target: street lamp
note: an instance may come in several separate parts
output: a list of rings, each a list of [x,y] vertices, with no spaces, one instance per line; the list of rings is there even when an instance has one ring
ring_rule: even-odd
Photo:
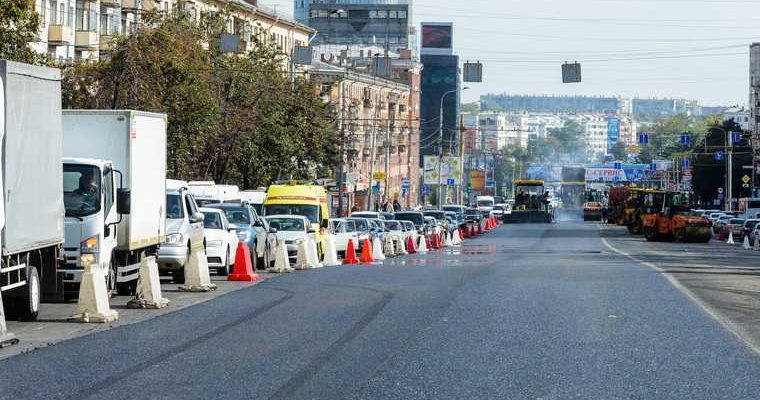
[[[448,95],[469,89],[469,87],[464,87],[460,89],[455,89],[444,93],[441,97],[440,105],[439,124],[439,154],[438,177],[438,203],[439,209],[443,204],[443,197],[442,172],[443,146],[443,131],[444,127],[443,120],[443,104],[445,99]]]

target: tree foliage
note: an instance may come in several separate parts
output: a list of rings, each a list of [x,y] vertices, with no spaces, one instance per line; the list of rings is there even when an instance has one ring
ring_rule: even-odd
[[[38,41],[38,33],[40,30],[41,20],[38,14],[35,10],[34,0],[2,0],[0,3],[0,59],[4,59],[32,64],[39,64],[44,62],[45,58],[33,50],[28,44]]]
[[[283,178],[314,179],[319,172],[326,173],[336,162],[334,115],[332,109],[319,99],[312,83],[301,79],[289,80],[282,69],[284,56],[275,45],[256,43],[252,52],[234,55],[221,52],[218,45],[225,14],[207,14],[199,24],[184,16],[168,17],[155,14],[146,15],[138,33],[120,39],[110,60],[92,64],[80,64],[67,68],[64,75],[64,106],[68,108],[97,108],[134,109],[166,113],[168,117],[167,164],[169,174],[174,178],[214,180],[219,183],[233,183],[250,189]]]

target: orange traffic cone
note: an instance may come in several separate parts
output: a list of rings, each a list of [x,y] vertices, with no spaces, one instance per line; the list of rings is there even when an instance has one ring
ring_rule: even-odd
[[[477,234],[479,235],[483,233],[482,224],[483,226],[482,222],[477,224]]]
[[[415,244],[412,235],[410,235],[408,240],[407,249],[406,249],[408,254],[415,254],[416,252]]]
[[[349,239],[346,249],[345,255],[343,261],[343,265],[352,265],[360,263],[357,258],[354,244],[352,239]]]
[[[466,239],[466,235],[464,235],[462,230],[460,226],[458,229],[458,232],[460,240],[464,240],[465,237]]]
[[[425,241],[427,250],[428,249],[432,249],[430,236],[429,235],[425,235]]]
[[[251,256],[247,245],[241,242],[240,242],[237,247],[233,269],[232,273],[228,275],[227,280],[230,281],[242,281],[251,282],[259,280],[259,275],[252,269]]]
[[[372,246],[369,240],[365,239],[364,243],[363,243],[361,255],[359,259],[360,263],[371,263],[374,261],[372,257]]]

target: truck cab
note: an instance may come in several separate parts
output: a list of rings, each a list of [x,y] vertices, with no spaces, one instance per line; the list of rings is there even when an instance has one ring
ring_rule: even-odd
[[[64,224],[65,230],[63,271],[64,281],[64,290],[68,297],[76,297],[84,268],[92,265],[94,272],[100,272],[106,280],[108,290],[112,290],[137,279],[137,270],[134,266],[128,267],[119,267],[119,263],[113,259],[118,242],[118,232],[117,225],[121,220],[121,215],[128,212],[128,192],[121,190],[120,172],[114,169],[111,161],[96,159],[74,158],[63,158],[63,189],[65,212]]]
[[[200,246],[205,246],[204,239],[203,223],[204,219],[203,215],[199,210],[193,195],[189,191],[187,185],[181,181],[167,180],[166,203],[166,240],[159,248],[157,254],[157,261],[162,272],[168,272],[172,277],[174,282],[181,284],[185,282],[184,269],[191,257],[191,249]]]

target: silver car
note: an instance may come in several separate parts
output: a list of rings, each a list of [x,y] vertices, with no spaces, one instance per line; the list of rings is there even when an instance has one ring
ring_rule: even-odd
[[[184,187],[167,190],[166,199],[167,203],[166,226],[166,242],[161,244],[157,253],[157,262],[161,271],[165,271],[170,273],[175,283],[181,284],[185,282],[184,268],[189,261],[191,254],[191,248],[197,248],[204,245],[204,215],[199,211],[193,196]]]

